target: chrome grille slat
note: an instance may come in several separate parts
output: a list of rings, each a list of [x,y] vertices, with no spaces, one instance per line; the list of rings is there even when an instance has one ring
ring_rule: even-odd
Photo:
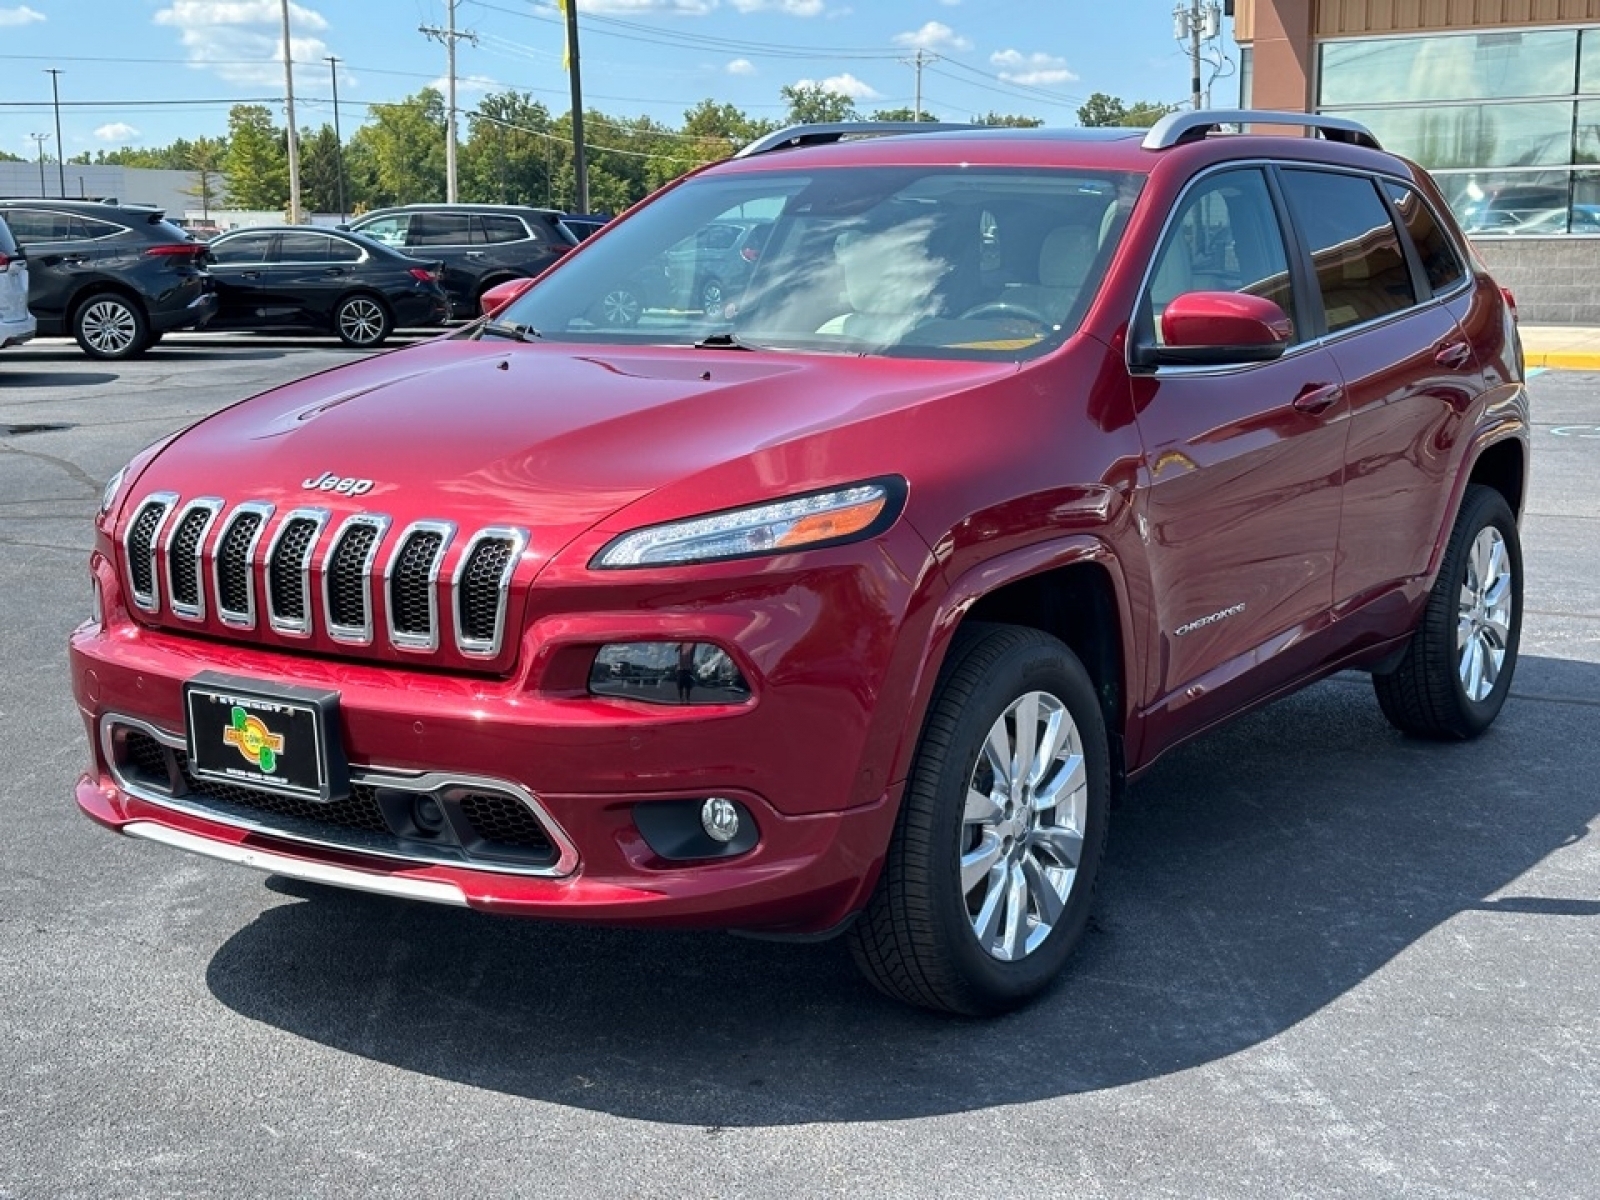
[[[291,636],[306,637],[312,633],[312,606],[311,563],[322,532],[331,514],[325,509],[301,508],[286,513],[267,550],[267,606],[269,623],[274,631]]]
[[[385,572],[387,617],[390,641],[398,649],[435,652],[440,644],[437,584],[444,557],[454,536],[455,527],[451,522],[415,522],[400,535]]]
[[[205,617],[206,605],[203,585],[202,558],[206,535],[214,519],[223,506],[223,501],[216,497],[202,497],[184,505],[167,538],[164,555],[168,590],[168,604],[174,615],[187,620],[200,621]]]
[[[213,584],[218,615],[224,624],[243,629],[255,629],[257,622],[255,574],[255,555],[262,535],[275,507],[266,502],[247,502],[237,506],[225,521],[213,552]]]
[[[373,642],[373,624],[371,574],[380,546],[389,524],[389,517],[373,514],[360,514],[346,519],[335,534],[322,577],[324,616],[330,638],[351,644],[368,645]]]
[[[136,607],[143,611],[153,613],[160,609],[160,574],[157,560],[162,530],[179,497],[176,492],[153,493],[143,501],[134,519],[130,521],[124,536],[124,548],[129,593]]]
[[[502,642],[510,579],[528,541],[527,531],[506,527],[493,527],[477,532],[469,542],[457,567],[452,587],[458,650],[465,656],[490,658],[498,655]]]

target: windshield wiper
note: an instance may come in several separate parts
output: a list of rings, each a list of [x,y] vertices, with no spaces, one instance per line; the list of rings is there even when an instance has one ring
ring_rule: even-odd
[[[731,349],[745,351],[752,351],[756,348],[743,342],[734,334],[730,332],[717,332],[709,335],[695,344],[695,349]]]
[[[481,327],[479,337],[490,335],[507,338],[520,342],[530,342],[543,338],[538,330],[527,324],[497,321],[487,323]]]

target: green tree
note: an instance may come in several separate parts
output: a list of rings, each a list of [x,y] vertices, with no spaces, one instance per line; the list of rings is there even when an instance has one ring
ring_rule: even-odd
[[[706,99],[685,112],[682,133],[703,141],[698,151],[702,161],[714,161],[776,129],[776,122],[751,118],[729,102],[720,104],[711,99]]]
[[[209,222],[211,209],[219,205],[223,197],[222,185],[224,181],[223,169],[226,153],[226,143],[221,139],[200,137],[194,143],[185,143],[184,168],[194,173],[196,177],[194,185],[183,190],[183,194],[198,200],[202,211],[202,219]]]
[[[557,166],[570,158],[570,143],[559,144],[548,108],[525,93],[510,91],[486,95],[468,118],[468,136],[460,151],[460,184],[463,197],[476,202],[516,203],[554,206],[553,178]]]
[[[331,125],[325,123],[318,130],[302,130],[299,146],[301,184],[303,206],[310,212],[334,213],[340,211],[339,173],[340,169],[340,145]],[[348,192],[345,205],[348,209]]]
[[[858,115],[851,97],[828,89],[818,82],[799,85],[785,85],[780,90],[781,98],[789,105],[788,120],[789,124],[828,123],[857,120]]]
[[[425,88],[400,103],[373,105],[371,122],[363,126],[350,141],[353,152],[359,142],[371,161],[370,204],[398,204],[441,200],[445,194],[445,118],[443,97],[435,89]]]
[[[868,119],[875,121],[906,122],[918,121],[932,123],[941,120],[938,116],[925,111],[918,117],[914,109],[909,107],[875,110]]]
[[[1173,110],[1173,106],[1155,102],[1141,101],[1128,106],[1119,98],[1096,91],[1077,111],[1080,124],[1086,127],[1150,127]]]
[[[1006,114],[991,111],[986,114],[973,116],[973,123],[986,126],[1018,128],[1032,128],[1041,127],[1044,123],[1043,118]]]
[[[234,105],[230,111],[228,145],[224,163],[227,179],[227,202],[233,207],[250,210],[272,210],[285,208],[288,198],[287,156],[283,131],[273,125],[270,112],[266,107],[257,105]]]

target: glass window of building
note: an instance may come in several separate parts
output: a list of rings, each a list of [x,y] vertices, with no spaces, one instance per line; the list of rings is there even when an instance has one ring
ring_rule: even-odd
[[[1473,236],[1597,234],[1600,228],[1587,211],[1598,199],[1591,174],[1577,169],[1600,163],[1600,28],[1479,31],[1406,37],[1342,39],[1321,44],[1317,109],[1354,119],[1370,127],[1387,149],[1420,163],[1436,177],[1461,225]]]

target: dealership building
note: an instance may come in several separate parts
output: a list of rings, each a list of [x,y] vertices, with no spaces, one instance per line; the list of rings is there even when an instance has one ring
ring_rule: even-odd
[[[1384,146],[1429,168],[1484,261],[1515,294],[1525,318],[1537,321],[1600,323],[1600,0],[1234,0],[1235,36],[1242,50],[1242,98],[1245,107],[1336,114],[1370,126]]]

